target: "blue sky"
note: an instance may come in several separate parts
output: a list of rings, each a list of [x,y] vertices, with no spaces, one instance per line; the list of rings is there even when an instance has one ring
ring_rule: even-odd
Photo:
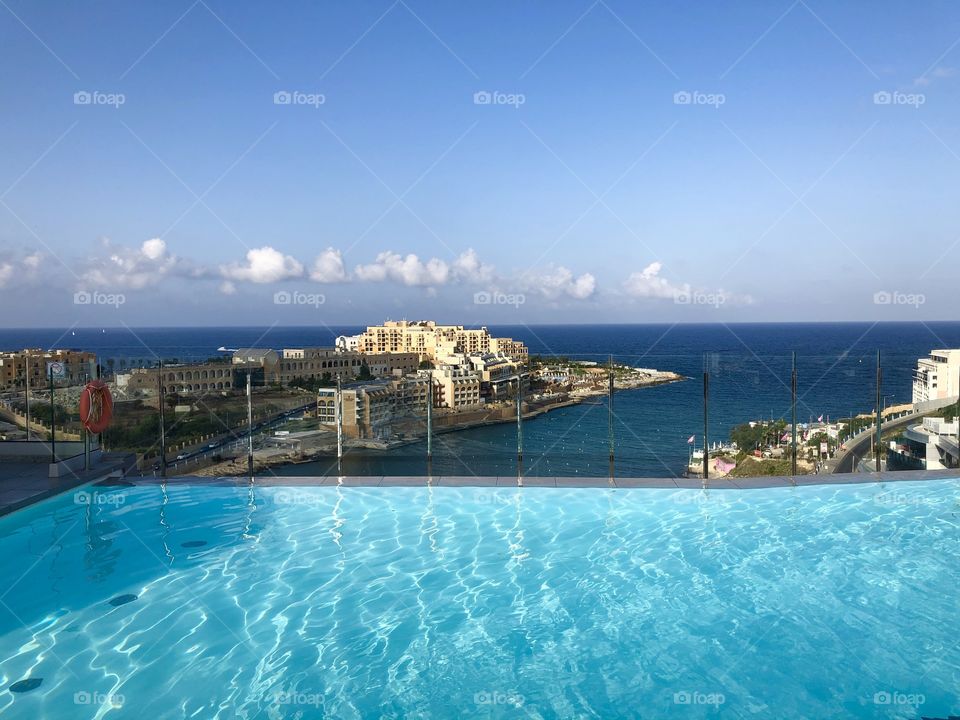
[[[960,7],[950,3],[741,2],[736,4],[591,2],[334,2],[273,4],[203,0],[144,5],[125,3],[39,3],[5,0],[0,5],[0,86],[4,99],[0,141],[0,326],[364,323],[395,316],[472,323],[954,319],[960,232],[960,127]]]

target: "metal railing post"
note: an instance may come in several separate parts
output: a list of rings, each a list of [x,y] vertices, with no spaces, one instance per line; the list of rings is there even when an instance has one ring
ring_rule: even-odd
[[[25,354],[26,372],[25,395],[26,433],[27,441],[29,441],[31,437],[30,418],[30,353],[28,349]]]
[[[426,411],[427,437],[427,457],[428,465],[432,463],[433,406],[434,400],[433,380],[431,375],[428,381],[427,406]]]
[[[798,460],[797,431],[797,419],[796,415],[797,405],[797,384],[798,378],[796,360],[796,353],[795,350],[792,354],[791,405],[792,429],[792,460],[791,464],[792,474],[796,478],[798,470],[797,466]]]
[[[875,455],[875,472],[881,472],[882,435],[882,414],[881,401],[882,379],[881,352],[878,348],[877,353],[876,384],[876,432]]]
[[[523,435],[522,412],[523,395],[522,388],[522,371],[517,377],[516,411],[517,413],[517,448],[518,478],[522,473],[523,451]]]
[[[611,475],[613,475],[614,465],[615,446],[614,437],[614,391],[615,387],[614,372],[614,364],[612,354],[609,358],[608,399],[608,437],[609,459]]]
[[[703,389],[703,417],[704,431],[703,454],[703,480],[709,479],[709,465],[708,434],[709,430],[708,417],[709,393],[709,372],[707,368],[706,356],[704,356]]]
[[[53,371],[52,364],[49,369],[50,408],[51,416],[51,463],[55,464],[57,462],[56,457],[55,423],[54,389]]]
[[[335,403],[335,410],[337,434],[337,458],[338,476],[342,477],[343,437],[343,423],[342,400],[342,383],[340,375],[338,373]]]
[[[252,372],[248,370],[246,381],[247,410],[248,428],[248,447],[247,462],[249,474],[252,480],[254,474],[253,432],[252,417]]]
[[[160,436],[160,473],[161,477],[166,477],[167,464],[166,459],[165,417],[164,404],[165,406],[165,390],[163,382],[163,363],[160,359],[158,362],[158,388],[159,410]]]

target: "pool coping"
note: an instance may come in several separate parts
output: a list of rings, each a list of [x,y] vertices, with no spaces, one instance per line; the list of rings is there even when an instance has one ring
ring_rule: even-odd
[[[95,485],[103,487],[150,485],[225,486],[296,487],[460,487],[541,488],[676,489],[745,490],[784,487],[808,487],[822,485],[839,485],[953,479],[960,479],[960,470],[937,470],[933,471],[914,471],[735,478],[701,479],[697,478],[577,477],[457,476],[298,476],[213,477],[179,476],[166,478],[150,476],[103,480]]]

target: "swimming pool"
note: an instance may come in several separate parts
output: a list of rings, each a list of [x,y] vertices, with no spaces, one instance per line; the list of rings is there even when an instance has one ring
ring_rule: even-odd
[[[957,640],[960,575],[960,481],[935,481],[710,491],[660,489],[263,487],[177,484],[81,489],[0,519],[0,563],[6,583],[0,601],[0,713],[11,718],[237,718],[664,717],[943,717],[960,713],[960,651]]]

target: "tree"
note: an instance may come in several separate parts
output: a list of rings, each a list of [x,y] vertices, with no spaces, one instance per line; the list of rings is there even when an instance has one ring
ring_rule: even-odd
[[[735,426],[730,432],[730,439],[735,443],[742,452],[750,453],[760,444],[767,429],[765,425],[757,423],[752,426],[748,423]]]
[[[358,379],[364,381],[370,380],[373,377],[369,367],[365,360],[360,367],[358,375]]]
[[[434,364],[428,359],[423,359],[419,364],[419,369],[434,369]]]

